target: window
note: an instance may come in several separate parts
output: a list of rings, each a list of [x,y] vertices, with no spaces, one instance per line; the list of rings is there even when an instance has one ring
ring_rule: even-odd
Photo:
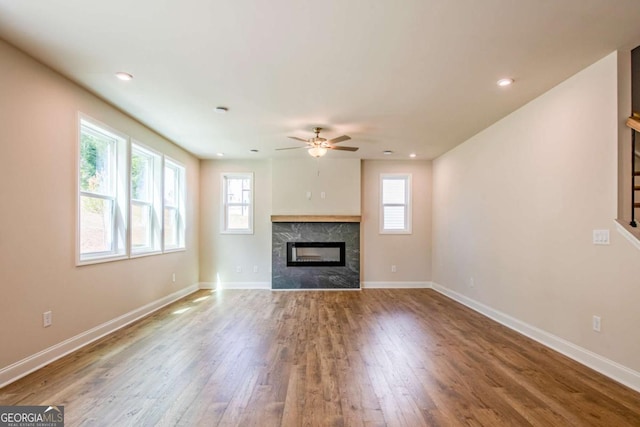
[[[186,172],[182,165],[138,143],[130,143],[127,137],[79,113],[78,173],[77,264],[81,265],[177,250],[185,249]]]
[[[126,256],[127,212],[127,140],[113,131],[86,118],[80,118],[78,165],[78,263],[96,262]]]
[[[253,173],[223,173],[222,176],[222,204],[223,208],[222,219],[222,233],[253,234]]]
[[[164,176],[164,216],[163,220],[164,230],[164,251],[185,249],[185,168],[172,160],[165,157]]]
[[[135,255],[155,253],[159,252],[161,248],[161,202],[162,198],[161,187],[161,156],[154,152],[138,144],[133,143],[131,151],[131,254]]]
[[[381,192],[380,233],[385,234],[411,234],[411,174],[381,174]]]

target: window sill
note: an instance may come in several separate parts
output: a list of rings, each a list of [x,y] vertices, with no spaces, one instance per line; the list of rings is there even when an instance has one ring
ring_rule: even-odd
[[[164,252],[157,250],[155,251],[143,252],[131,253],[130,258],[137,258],[149,256],[160,255]]]
[[[124,260],[141,258],[151,256],[162,255],[162,254],[178,252],[185,252],[187,247],[177,248],[167,249],[163,251],[158,251],[139,253],[133,253],[128,256],[126,255],[110,256],[98,257],[77,261],[75,266],[80,267],[89,265],[105,263]]]
[[[178,248],[174,248],[166,249],[161,253],[165,253],[184,252],[186,251],[186,247],[182,247]]]
[[[79,267],[89,265],[104,263],[123,260],[129,259],[128,255],[117,255],[115,256],[110,256],[98,257],[87,259],[81,260],[77,260],[76,265]]]
[[[220,231],[220,234],[229,235],[252,235],[254,234],[253,230],[234,230],[230,231],[228,230],[227,230]]]

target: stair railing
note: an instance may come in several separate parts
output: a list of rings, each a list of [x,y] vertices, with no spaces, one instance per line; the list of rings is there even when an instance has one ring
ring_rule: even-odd
[[[640,131],[640,114],[634,113],[627,121],[626,125],[632,129],[631,158],[632,163],[631,168],[631,216],[630,227],[637,227],[637,222],[635,218],[635,214],[636,208],[640,208],[640,203],[636,202],[636,192],[640,191],[640,185],[636,185],[636,177],[640,176],[640,171],[636,171],[636,165],[639,154],[637,148],[636,137],[636,133]]]

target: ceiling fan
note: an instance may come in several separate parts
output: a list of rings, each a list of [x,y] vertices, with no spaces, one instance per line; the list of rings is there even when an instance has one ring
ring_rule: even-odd
[[[359,147],[336,146],[335,144],[352,139],[349,136],[345,135],[328,140],[319,136],[319,134],[322,128],[316,126],[313,130],[315,137],[308,139],[304,139],[297,137],[289,136],[289,138],[304,142],[307,146],[299,146],[275,149],[278,150],[285,150],[302,148],[306,148],[311,156],[318,158],[323,156],[327,153],[327,149],[349,151],[357,151]]]

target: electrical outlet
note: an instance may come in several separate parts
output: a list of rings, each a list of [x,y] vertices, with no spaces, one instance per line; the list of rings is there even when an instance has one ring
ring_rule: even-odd
[[[306,198],[309,200],[311,200],[312,196],[312,192],[311,191],[307,191],[306,194]]]
[[[325,199],[326,197],[326,193],[323,191],[320,193],[321,199]]]
[[[174,273],[172,273],[172,282],[176,283],[174,282],[176,282],[176,274]]]
[[[475,282],[473,277],[470,277],[469,282],[469,286],[470,288],[474,288],[475,286]]]
[[[594,331],[599,332],[601,331],[601,318],[598,316],[594,315],[592,319],[592,326]]]
[[[235,268],[236,273],[241,273],[242,271],[242,267],[240,266],[236,266],[236,270]]]
[[[259,270],[257,265],[254,265],[253,267],[253,271],[254,273],[258,273]]]
[[[391,272],[394,273],[397,271],[396,265],[391,265]]]
[[[52,311],[48,311],[43,313],[43,327],[48,327],[52,325]]]

